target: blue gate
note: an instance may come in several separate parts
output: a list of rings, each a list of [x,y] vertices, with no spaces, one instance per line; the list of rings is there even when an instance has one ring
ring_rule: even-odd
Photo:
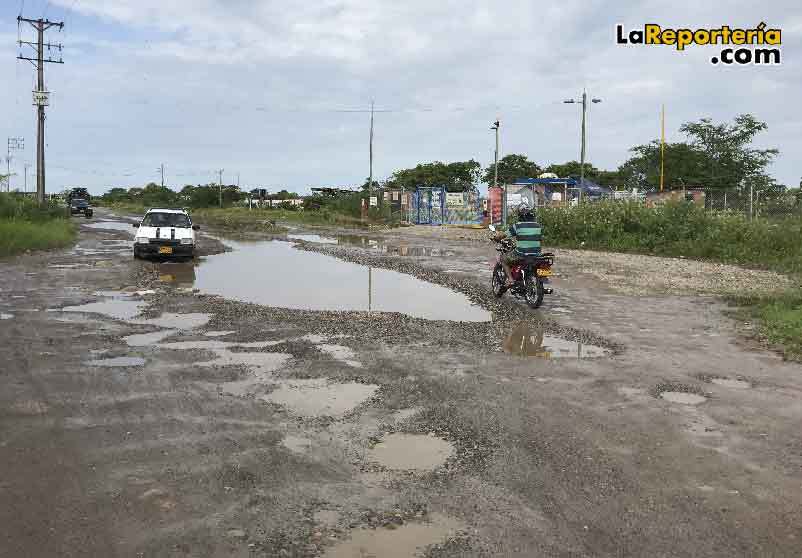
[[[444,221],[445,187],[418,187],[412,197],[412,203],[410,207],[410,221],[418,224],[441,225]]]
[[[418,186],[411,196],[407,221],[418,224],[438,225],[447,224],[458,224],[467,225],[481,223],[483,217],[480,197],[478,191],[472,190],[457,193],[449,192],[443,186],[431,187]]]

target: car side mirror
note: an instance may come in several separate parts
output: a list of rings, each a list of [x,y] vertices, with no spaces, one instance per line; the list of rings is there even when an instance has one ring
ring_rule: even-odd
[[[132,223],[132,227],[135,228],[139,228],[140,224],[138,223]]]
[[[198,231],[196,230],[200,230],[200,226],[198,225],[192,225],[192,229]]]

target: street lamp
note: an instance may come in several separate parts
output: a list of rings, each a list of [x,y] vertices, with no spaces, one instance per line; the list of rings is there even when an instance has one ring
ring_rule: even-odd
[[[582,188],[584,185],[584,168],[586,148],[586,123],[587,97],[586,91],[583,88],[582,98],[581,102],[582,106],[581,135],[581,150],[580,173],[580,183],[579,200],[581,203]],[[562,101],[566,104],[574,104],[578,102],[572,98]],[[592,98],[591,102],[595,104],[601,102],[601,99],[596,98]]]
[[[494,187],[498,188],[498,170],[499,148],[499,136],[500,120],[497,119],[490,128],[490,129],[495,131],[495,153],[494,176]],[[507,218],[507,206],[506,185],[505,183],[502,201],[502,223],[506,228]],[[491,214],[491,222],[492,220],[492,212]]]

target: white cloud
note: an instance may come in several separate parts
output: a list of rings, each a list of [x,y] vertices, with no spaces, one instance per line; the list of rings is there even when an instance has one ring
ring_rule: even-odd
[[[159,162],[181,171],[182,181],[211,180],[210,168],[240,168],[244,183],[283,184],[299,190],[311,184],[360,182],[367,173],[367,115],[329,109],[366,107],[374,97],[380,107],[398,110],[377,115],[377,175],[388,176],[394,169],[423,161],[476,158],[486,164],[492,157],[491,120],[501,116],[503,151],[525,152],[538,162],[565,161],[578,155],[578,111],[561,99],[580,94],[583,87],[604,101],[589,112],[589,157],[597,166],[614,167],[628,157],[627,149],[659,135],[659,106],[667,104],[670,137],[677,140],[679,123],[705,116],[728,120],[740,112],[752,112],[770,124],[762,140],[784,152],[774,169],[780,179],[796,185],[799,172],[792,155],[802,149],[797,129],[784,124],[802,119],[802,109],[790,100],[802,95],[795,0],[756,5],[748,1],[731,2],[724,8],[697,1],[636,3],[570,0],[542,5],[527,0],[500,2],[333,0],[295,3],[234,0],[50,0],[54,10],[72,10],[65,33],[65,67],[48,69],[48,80],[59,101],[48,114],[49,160],[75,172],[53,171],[50,178],[73,182],[97,159],[108,162],[103,176],[89,175],[93,186],[100,189],[115,180],[131,183],[149,180]],[[623,47],[614,44],[614,24],[640,25],[648,20],[681,26],[782,24],[785,60],[781,68],[715,68],[709,64],[711,49],[698,47],[679,54],[671,48]],[[0,61],[0,72],[18,74],[12,91],[0,91],[0,102],[12,100],[23,114],[0,120],[23,128],[31,138],[30,68]],[[0,21],[0,32],[16,39],[16,28]]]

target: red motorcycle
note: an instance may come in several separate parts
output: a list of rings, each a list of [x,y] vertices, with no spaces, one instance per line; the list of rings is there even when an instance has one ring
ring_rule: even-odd
[[[535,256],[526,257],[518,264],[510,266],[514,283],[511,287],[507,287],[507,277],[501,262],[503,256],[515,249],[515,242],[508,237],[499,241],[493,235],[492,240],[497,243],[496,249],[499,253],[493,270],[492,281],[492,289],[495,296],[499,299],[508,289],[515,297],[524,298],[530,307],[537,308],[541,306],[545,294],[551,294],[553,290],[546,286],[549,282],[549,278],[552,274],[553,253],[545,253]],[[490,225],[490,231],[495,232],[495,227]]]

